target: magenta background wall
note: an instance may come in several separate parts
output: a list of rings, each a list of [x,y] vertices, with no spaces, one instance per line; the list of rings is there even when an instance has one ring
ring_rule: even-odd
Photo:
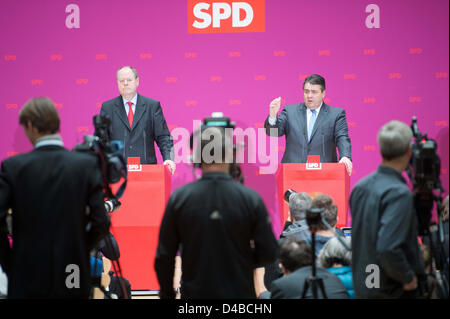
[[[170,129],[184,127],[192,131],[193,119],[200,120],[218,110],[233,119],[239,128],[260,127],[267,116],[270,100],[281,95],[289,105],[303,100],[301,85],[305,76],[315,72],[323,75],[327,82],[326,103],[346,109],[353,150],[354,173],[351,177],[351,186],[375,169],[380,161],[376,137],[379,128],[390,119],[401,120],[409,124],[413,115],[417,116],[420,129],[438,142],[442,164],[441,179],[448,194],[449,130],[449,27],[448,0],[368,1],[355,0],[337,1],[265,0],[265,33],[187,34],[187,0],[152,1],[148,0],[72,0],[0,0],[0,161],[15,153],[30,151],[31,147],[18,123],[18,111],[27,100],[35,96],[48,96],[55,102],[62,120],[61,133],[67,148],[72,148],[84,135],[93,133],[92,116],[99,112],[101,103],[118,95],[115,74],[121,65],[134,65],[140,73],[140,94],[160,100]],[[275,175],[259,175],[257,164],[243,164],[247,184],[262,195],[272,217],[274,230],[278,234],[281,228],[276,200]],[[80,7],[80,28],[66,28],[66,6],[72,3]],[[374,3],[380,8],[380,28],[366,28],[366,6]],[[173,180],[173,189],[194,179],[187,164],[179,164]],[[279,144],[279,161],[284,150],[284,137]]]

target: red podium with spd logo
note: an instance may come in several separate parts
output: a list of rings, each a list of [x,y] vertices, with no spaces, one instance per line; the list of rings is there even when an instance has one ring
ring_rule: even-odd
[[[159,286],[154,268],[154,264],[160,225],[166,204],[170,196],[171,184],[171,174],[164,165],[142,165],[134,158],[128,158],[128,177],[127,186],[123,196],[119,199],[122,204],[120,208],[111,214],[111,232],[117,241],[120,252],[120,264],[123,276],[129,280],[132,290],[159,290]]]
[[[337,227],[347,227],[348,202],[350,183],[350,179],[344,163],[320,163],[320,156],[308,156],[308,163],[293,163],[281,164],[277,173],[277,182],[278,196],[281,225],[284,225],[289,216],[289,207],[284,198],[284,194],[289,188],[299,193],[304,192],[308,193],[312,197],[319,192],[330,196],[336,204],[338,208],[338,216]]]

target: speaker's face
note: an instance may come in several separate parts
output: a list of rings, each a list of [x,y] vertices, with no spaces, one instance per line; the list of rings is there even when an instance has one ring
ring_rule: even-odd
[[[304,102],[308,108],[313,110],[318,108],[321,104],[325,95],[325,90],[322,91],[322,89],[321,85],[306,83],[303,90],[304,92]]]
[[[139,86],[139,78],[136,78],[134,73],[133,72],[130,68],[124,68],[118,72],[117,76],[118,88],[121,95],[125,98],[130,99],[134,97],[136,95],[138,86]]]

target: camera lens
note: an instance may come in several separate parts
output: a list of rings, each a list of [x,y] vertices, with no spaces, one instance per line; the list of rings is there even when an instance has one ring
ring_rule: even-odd
[[[284,199],[288,204],[289,202],[290,197],[292,194],[296,194],[297,192],[291,189],[289,189],[285,192],[284,197]]]
[[[109,213],[113,211],[114,209],[114,205],[112,201],[110,200],[108,200],[104,202],[106,212]]]
[[[307,223],[310,228],[313,227],[315,228],[320,224],[321,220],[321,213],[322,213],[324,209],[322,208],[309,208],[306,213],[306,217]]]

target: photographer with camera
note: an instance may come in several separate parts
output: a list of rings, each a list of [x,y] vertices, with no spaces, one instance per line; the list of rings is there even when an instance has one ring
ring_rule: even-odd
[[[0,262],[8,277],[8,298],[89,298],[91,288],[90,265],[90,252],[108,232],[110,221],[105,211],[102,177],[96,157],[78,152],[71,152],[64,148],[62,139],[57,133],[60,128],[60,119],[52,101],[47,98],[33,98],[24,105],[19,114],[19,122],[24,128],[26,136],[34,146],[33,151],[8,158],[2,162],[0,177]],[[12,234],[8,234],[7,225],[8,209],[12,209]],[[8,242],[8,235],[12,235],[12,249]]]
[[[291,223],[285,229],[280,236],[280,238],[288,237],[289,235],[293,235],[298,238],[306,241],[309,235],[309,231],[308,226],[306,220],[306,212],[311,206],[312,198],[306,192],[296,193],[295,191],[289,190],[290,192],[288,196],[289,211]],[[286,197],[288,190],[285,195]]]
[[[325,298],[334,299],[348,299],[349,296],[344,285],[338,277],[325,269],[320,267],[315,267],[315,275],[322,283],[322,290],[316,294],[311,287],[308,287],[313,269],[312,261],[314,258],[314,253],[312,247],[304,241],[291,235],[283,240],[280,245],[280,251],[279,258],[283,271],[284,276],[272,282],[270,299],[307,299],[316,298],[321,299]]]
[[[160,286],[160,298],[175,298],[174,279],[175,257],[179,249],[182,261],[181,298],[256,298],[254,282],[254,269],[275,261],[278,246],[271,228],[271,223],[265,206],[261,198],[256,192],[234,180],[230,174],[230,163],[225,156],[233,150],[232,137],[227,135],[222,127],[208,127],[200,131],[199,142],[194,151],[195,155],[200,149],[202,177],[197,181],[190,183],[175,190],[168,201],[161,225],[155,261],[155,268]]]
[[[335,237],[336,233],[336,225],[338,221],[337,214],[337,206],[331,197],[325,194],[319,194],[311,201],[311,208],[323,209],[321,214],[321,218],[318,222],[315,237],[315,252],[316,256],[318,256],[322,248],[331,238]],[[311,244],[311,234],[308,234],[307,243]],[[331,229],[327,227],[326,222]]]
[[[401,174],[408,166],[412,153],[411,141],[413,136],[412,130],[405,123],[397,121],[390,121],[381,128],[378,134],[378,142],[382,158],[382,162],[376,171],[358,182],[351,193],[350,206],[352,217],[352,243],[353,259],[352,268],[355,294],[355,298],[416,298],[421,296],[419,285],[425,272],[423,258],[418,243],[418,222],[413,201],[413,197]],[[367,269],[378,269],[372,273]]]
[[[310,235],[308,226],[306,220],[306,211],[310,208],[312,199],[308,194],[304,192],[298,193],[292,190],[288,190],[285,194],[285,199],[289,204],[289,211],[291,223],[286,228],[280,235],[279,244],[286,238],[290,236],[293,236],[301,240],[306,240]],[[280,263],[278,258],[274,263],[267,265],[264,270],[264,286],[270,292],[272,282],[277,279],[283,277],[283,271],[279,265]],[[266,291],[261,294],[260,298],[265,299],[267,298],[267,291]]]

